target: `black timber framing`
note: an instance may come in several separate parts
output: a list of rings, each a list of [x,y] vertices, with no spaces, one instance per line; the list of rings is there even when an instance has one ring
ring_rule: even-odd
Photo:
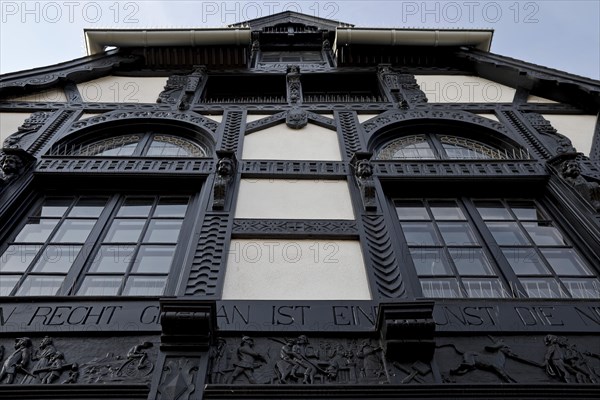
[[[249,67],[250,45],[226,48],[226,65],[215,65],[217,59],[208,49],[153,49],[114,50],[50,67],[0,76],[0,112],[36,113],[5,146],[26,151],[33,158],[19,177],[0,187],[0,246],[44,191],[74,189],[90,193],[145,192],[152,186],[160,193],[182,190],[195,194],[182,230],[187,239],[175,260],[180,272],[171,274],[163,297],[44,297],[0,298],[0,363],[14,352],[15,339],[30,338],[24,345],[34,354],[47,334],[64,356],[57,384],[31,384],[32,368],[17,372],[18,384],[0,384],[0,398],[146,399],[379,398],[598,398],[600,392],[592,378],[600,366],[600,309],[596,301],[584,299],[424,299],[414,265],[401,243],[402,231],[391,199],[396,196],[453,198],[475,195],[537,198],[599,275],[597,261],[600,250],[600,214],[592,202],[562,176],[563,163],[576,160],[588,188],[600,182],[600,121],[598,117],[589,158],[573,152],[570,143],[542,118],[542,114],[599,115],[600,82],[466,47],[436,52],[434,63],[418,57],[406,65],[344,60],[344,67],[300,65],[298,76],[319,75],[318,82],[361,75],[376,79],[383,101],[310,102],[287,94],[283,103],[202,102],[210,76],[246,78],[288,74],[287,65]],[[256,300],[221,300],[231,239],[359,240],[372,300]],[[234,216],[240,179],[346,180],[355,216],[354,220],[241,219]],[[501,135],[529,151],[531,160],[377,160],[377,148],[405,124],[420,120],[436,126],[471,126]],[[82,133],[142,122],[197,129],[210,144],[211,154],[207,158],[83,157],[53,151]],[[308,123],[336,132],[340,148],[340,161],[250,160],[242,158],[245,137],[286,122],[287,115],[301,109]],[[477,75],[517,89],[510,103],[427,103],[425,94],[415,85],[414,75]],[[167,87],[158,103],[85,103],[76,84],[112,74],[131,77],[163,76]],[[252,29],[308,23],[323,31],[304,38],[332,39],[335,27],[349,24],[287,13],[249,22]],[[557,349],[572,352],[571,383],[545,371]],[[291,376],[281,355],[291,343],[305,351],[310,348],[320,355],[297,360],[306,373]],[[65,92],[67,102],[31,102],[10,99],[52,88]],[[256,31],[253,37],[270,45],[288,35],[275,32],[270,36]],[[376,53],[390,60],[400,60],[396,49],[381,49]],[[546,97],[559,103],[526,103],[529,95]],[[252,366],[235,372],[243,360],[252,359]],[[354,58],[363,50],[360,46],[345,50]],[[250,114],[267,115],[260,120],[245,122]],[[494,114],[500,123],[475,115]],[[82,113],[101,114],[78,122]],[[210,114],[223,116],[220,123],[211,119]],[[488,360],[478,366],[470,357]],[[360,114],[373,117],[359,123]],[[323,44],[322,54],[331,55]]]

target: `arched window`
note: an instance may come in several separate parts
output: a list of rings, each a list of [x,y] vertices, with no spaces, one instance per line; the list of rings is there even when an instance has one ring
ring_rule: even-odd
[[[79,145],[75,145],[66,149],[58,148],[55,152],[76,156],[102,156],[106,157],[117,156],[135,156],[158,157],[207,157],[209,153],[206,147],[184,138],[160,133],[146,132],[146,133],[122,135],[116,136]]]
[[[530,159],[528,152],[521,149],[504,147],[504,148],[496,147],[468,138],[444,134],[431,134],[420,134],[400,137],[385,144],[379,151],[377,155],[377,159],[384,160],[400,160],[404,159],[411,160],[445,159],[480,160]]]

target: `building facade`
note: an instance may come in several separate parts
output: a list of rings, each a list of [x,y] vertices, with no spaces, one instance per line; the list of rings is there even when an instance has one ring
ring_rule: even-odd
[[[243,398],[598,398],[600,394],[600,163],[600,82],[491,53],[492,31],[370,29],[287,11],[220,29],[135,31],[86,30],[88,57],[0,77],[0,119],[3,139],[0,192],[0,398],[141,399],[165,400]]]

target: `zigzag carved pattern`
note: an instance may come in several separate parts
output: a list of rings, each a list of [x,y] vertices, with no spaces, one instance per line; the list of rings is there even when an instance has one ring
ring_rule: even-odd
[[[240,131],[243,113],[239,112],[229,112],[226,119],[223,133],[223,137],[221,146],[221,150],[225,150],[229,151],[236,152],[238,147]]]
[[[541,159],[547,159],[552,156],[550,153],[545,147],[526,126],[518,117],[514,112],[510,111],[502,111],[502,113],[507,119],[513,127],[515,131],[519,133],[524,140],[529,144],[529,148],[535,152],[536,158]]]
[[[198,243],[186,289],[185,294],[197,296],[201,295],[208,296],[216,294],[217,283],[223,257],[228,221],[228,214],[217,214],[215,215],[207,215],[203,223],[200,234]]]
[[[57,130],[62,127],[67,120],[73,115],[74,111],[62,111],[61,113],[50,125],[31,145],[28,150],[32,154],[37,154],[48,142],[52,137]]]
[[[372,216],[364,215],[363,220],[368,246],[368,250],[374,273],[378,292],[382,298],[400,298],[406,296],[406,291],[399,265],[394,250],[393,245],[384,220],[383,216]]]
[[[357,128],[355,122],[353,113],[347,112],[340,112],[339,115],[340,126],[344,142],[345,153],[348,158],[351,158],[355,152],[361,151],[361,146]]]

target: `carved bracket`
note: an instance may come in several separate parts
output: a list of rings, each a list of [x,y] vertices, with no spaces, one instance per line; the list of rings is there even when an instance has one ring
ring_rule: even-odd
[[[373,176],[373,168],[370,162],[370,159],[373,153],[367,152],[355,152],[350,161],[350,165],[352,166],[357,184],[359,188],[363,205],[365,211],[377,211],[376,191]]]
[[[527,112],[521,114],[526,117],[529,122],[534,129],[541,134],[540,139],[546,144],[549,149],[553,149],[555,154],[571,153],[575,151],[570,140],[565,136],[557,132],[557,131],[540,113]]]
[[[163,91],[159,95],[157,102],[166,104],[177,105],[178,110],[188,110],[193,100],[197,90],[205,79],[206,73],[206,66],[197,66],[191,74],[183,76],[179,75],[174,75],[169,77]]]
[[[223,210],[225,207],[229,187],[237,171],[237,160],[234,152],[232,151],[221,150],[216,152],[218,157],[218,160],[216,168],[216,173],[213,191],[213,204],[212,206],[213,210]]]
[[[582,174],[582,167],[579,160],[576,158],[582,158],[582,153],[565,153],[558,157],[556,157],[549,161],[559,173],[561,178],[572,187],[598,212],[600,212],[600,185],[596,182],[587,180]]]
[[[289,104],[301,104],[303,100],[302,93],[302,88],[300,78],[300,67],[296,65],[288,65],[287,70],[286,78],[287,86],[287,100]]]
[[[410,74],[401,74],[396,72],[392,69],[391,64],[378,64],[378,73],[380,81],[385,89],[401,109],[408,109],[410,105],[424,104],[427,103],[427,98],[424,92],[420,88],[415,79],[414,75]]]
[[[178,351],[204,351],[208,349],[213,340],[216,327],[216,304],[214,301],[200,300],[189,300],[185,301],[165,299],[161,299],[160,302],[162,332],[161,337],[161,350]]]
[[[286,112],[286,125],[293,129],[300,129],[306,126],[308,122],[308,112],[298,107],[294,106]]]
[[[415,360],[431,360],[435,350],[434,334],[435,330],[435,323],[433,317],[434,301],[420,301],[418,302],[390,303],[380,304],[376,329],[379,331],[383,349],[388,359]]]
[[[23,148],[21,141],[27,136],[33,133],[38,131],[49,119],[53,113],[46,111],[39,111],[33,113],[24,121],[22,125],[18,127],[18,132],[11,135],[4,141],[4,148],[10,148],[12,149]]]
[[[19,177],[35,159],[35,157],[23,150],[18,148],[15,149],[11,148],[3,148],[0,152],[0,190],[11,182]]]

